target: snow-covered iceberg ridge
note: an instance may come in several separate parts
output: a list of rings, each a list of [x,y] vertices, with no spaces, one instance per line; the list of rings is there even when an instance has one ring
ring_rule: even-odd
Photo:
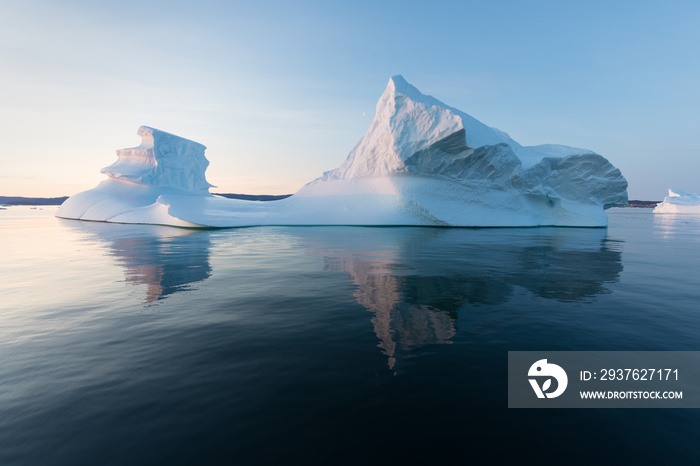
[[[201,144],[148,127],[141,127],[138,132],[144,141],[139,147],[117,151],[118,162],[102,170],[109,178],[95,188],[72,196],[58,209],[57,217],[127,223],[147,223],[194,227],[226,227],[268,225],[416,225],[441,226],[607,226],[606,208],[627,203],[627,183],[621,173],[602,156],[587,150],[558,145],[522,146],[501,131],[487,126],[465,113],[422,93],[399,76],[394,76],[377,103],[376,115],[368,131],[339,167],[310,182],[289,198],[268,203],[226,199],[209,193],[205,173],[208,164]]]
[[[657,205],[653,212],[656,213],[693,214],[700,214],[700,195],[698,194],[687,193],[677,189],[668,189],[668,195],[663,202]]]

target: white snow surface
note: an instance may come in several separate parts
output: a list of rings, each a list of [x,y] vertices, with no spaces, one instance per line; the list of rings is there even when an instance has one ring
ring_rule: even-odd
[[[653,212],[658,213],[689,214],[700,214],[700,195],[698,194],[689,193],[676,189],[668,189],[668,195],[663,202],[657,205]]]
[[[603,157],[591,151],[558,145],[522,146],[504,132],[486,125],[467,114],[420,92],[399,75],[391,78],[377,105],[376,114],[370,128],[339,167],[310,182],[289,198],[268,202],[233,200],[210,194],[205,172],[208,165],[203,145],[144,125],[138,131],[143,143],[136,148],[117,150],[118,162],[101,170],[109,177],[95,188],[72,196],[58,209],[57,217],[113,222],[161,224],[188,227],[228,227],[270,225],[411,225],[448,226],[607,226],[606,207],[627,204],[627,182],[618,170]]]

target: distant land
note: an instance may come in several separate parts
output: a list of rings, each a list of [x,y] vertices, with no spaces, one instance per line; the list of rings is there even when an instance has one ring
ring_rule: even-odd
[[[60,205],[69,197],[67,196],[50,198],[7,196],[0,196],[0,204],[7,205],[27,205],[31,206],[46,205]],[[254,195],[244,194],[222,193],[213,193],[213,194],[227,198],[254,201],[271,201],[283,199],[291,196],[291,194],[277,195]]]
[[[220,193],[211,193],[216,195],[232,199],[246,200],[255,201],[272,201],[284,199],[291,196],[293,194],[275,195],[254,195],[242,194]]]
[[[663,201],[655,201],[633,200],[629,200],[629,204],[619,207],[640,208],[655,208],[658,204],[662,202]]]
[[[18,197],[14,196],[0,196],[0,204],[7,205],[29,205],[33,206],[40,205],[61,205],[68,197],[68,196],[49,198]]]
[[[50,198],[42,198],[7,196],[0,196],[0,204],[7,205],[28,205],[32,206],[43,205],[61,205],[69,196]],[[256,195],[227,193],[212,193],[226,198],[253,201],[271,201],[280,200],[291,196],[293,194],[275,195]],[[662,201],[629,200],[629,204],[619,207],[634,208],[653,208]]]

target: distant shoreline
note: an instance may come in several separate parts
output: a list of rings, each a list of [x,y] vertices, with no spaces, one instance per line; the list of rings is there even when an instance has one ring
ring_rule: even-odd
[[[19,197],[15,196],[0,196],[0,204],[13,206],[14,205],[27,205],[31,206],[48,205],[61,205],[69,196],[49,198]],[[255,195],[227,193],[212,193],[212,194],[232,199],[246,200],[251,201],[271,201],[280,200],[291,196],[293,194],[275,195]],[[662,201],[629,200],[629,204],[618,207],[629,208],[653,208]]]
[[[631,208],[654,208],[663,201],[654,201],[634,200],[629,200],[629,204],[622,206],[618,207]]]
[[[0,204],[13,206],[18,205],[38,206],[41,205],[60,205],[69,197],[67,196],[50,198],[43,198],[8,196],[0,196]]]
[[[12,206],[41,206],[60,205],[70,196],[54,197],[49,198],[35,197],[3,196],[0,196],[0,204]],[[291,196],[293,194],[275,195],[253,195],[245,194],[223,193],[212,193],[212,194],[232,199],[246,200],[251,201],[271,201],[283,199]]]

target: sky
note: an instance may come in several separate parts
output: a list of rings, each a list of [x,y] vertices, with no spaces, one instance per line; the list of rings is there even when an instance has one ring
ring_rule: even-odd
[[[391,76],[401,74],[417,88],[505,132],[523,145],[554,143],[586,148],[603,155],[628,178],[630,199],[661,200],[670,187],[700,193],[700,1],[433,1],[429,2],[357,1],[125,1],[120,2],[0,0],[0,195],[48,197],[70,195],[95,186],[106,177],[98,171],[116,160],[115,150],[139,145],[138,126],[148,125],[202,143],[210,162],[207,177],[220,193],[289,194],[326,171],[337,167],[370,126],[378,99]]]

